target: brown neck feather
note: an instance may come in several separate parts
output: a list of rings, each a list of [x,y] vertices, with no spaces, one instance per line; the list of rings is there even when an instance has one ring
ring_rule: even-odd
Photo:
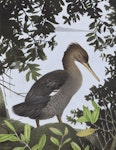
[[[64,70],[68,70],[68,71],[72,73],[70,74],[74,74],[74,75],[79,77],[79,75],[82,76],[80,71],[76,64],[75,63],[76,60],[75,60],[73,56],[69,51],[69,53],[66,51],[62,60],[63,65],[64,69]]]

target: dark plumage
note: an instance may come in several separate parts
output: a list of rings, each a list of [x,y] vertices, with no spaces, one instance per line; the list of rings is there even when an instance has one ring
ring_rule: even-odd
[[[64,70],[58,70],[48,73],[35,82],[33,86],[32,86],[25,99],[25,102],[13,106],[13,111],[18,115],[22,116],[29,117],[36,120],[38,123],[38,120],[50,118],[56,115],[57,116],[59,121],[61,121],[61,117],[64,110],[67,105],[71,99],[73,95],[77,92],[80,87],[82,83],[82,76],[80,71],[76,65],[75,65],[74,61],[78,61],[84,65],[94,76],[97,80],[99,80],[88,64],[88,57],[87,53],[80,45],[76,43],[72,43],[67,49],[65,53],[64,52],[63,63]],[[58,91],[53,96],[51,95],[54,91]]]
[[[36,83],[32,86],[25,99],[25,102],[22,103],[17,105],[13,106],[13,111],[17,114],[21,116],[29,117],[33,119],[38,119],[41,112],[41,111],[47,104],[50,100],[50,94],[54,91],[59,89],[65,82],[68,76],[67,72],[62,70],[58,70],[51,72],[45,75],[35,82]]]

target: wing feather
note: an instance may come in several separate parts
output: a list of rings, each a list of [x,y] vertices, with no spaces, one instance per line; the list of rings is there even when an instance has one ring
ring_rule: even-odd
[[[47,74],[42,77],[38,80],[37,80],[28,93],[25,100],[26,102],[29,101],[34,101],[32,100],[37,99],[37,96],[49,96],[51,92],[52,93],[55,90],[59,90],[60,88],[65,82],[68,77],[68,75],[67,71],[61,70],[56,70],[58,71],[54,71]],[[38,99],[38,101],[40,100],[42,99]]]
[[[35,82],[33,86],[31,88],[27,95],[24,103],[18,104],[14,106],[13,107],[13,111],[18,115],[32,118],[33,119],[37,119],[40,114],[42,109],[45,108],[45,107],[50,100],[50,95],[53,91],[58,90],[59,90],[62,85],[64,84],[68,77],[68,75],[67,71],[62,70],[59,70],[48,73]]]

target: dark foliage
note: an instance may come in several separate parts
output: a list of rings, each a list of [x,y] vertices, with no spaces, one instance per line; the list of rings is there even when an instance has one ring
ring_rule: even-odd
[[[92,21],[89,27],[90,33],[87,34],[87,40],[89,44],[95,47],[95,50],[102,50],[108,46],[112,47],[116,42],[116,38],[114,28],[116,11],[115,10],[115,2],[116,1],[112,0],[106,3],[105,0],[100,1],[92,0],[80,1],[73,0],[75,1],[67,0],[66,1],[58,0],[56,4],[55,0],[46,1],[48,0],[26,0],[28,1],[22,0],[19,3],[19,0],[13,0],[15,1],[9,0],[10,1],[5,0],[1,0],[0,3],[0,60],[1,58],[0,67],[0,75],[4,74],[8,69],[17,69],[21,72],[23,71],[27,71],[27,80],[29,80],[30,74],[35,81],[39,74],[37,72],[39,67],[32,62],[38,59],[45,60],[46,56],[44,50],[46,46],[50,47],[53,50],[56,44],[55,37],[55,25],[59,23],[57,21],[57,17],[64,7],[62,6],[67,5],[67,15],[63,16],[64,24],[68,23],[69,24],[77,22],[85,15],[89,17]],[[99,6],[104,4],[104,10],[107,12],[105,20],[103,18],[103,11]],[[33,66],[30,68],[30,64]],[[111,10],[111,12],[108,11]]]
[[[0,52],[1,60],[0,64],[1,68],[0,67],[0,72],[1,76],[4,72],[5,74],[6,69],[18,69],[20,72],[28,70],[27,79],[28,80],[31,73],[34,80],[39,74],[37,73],[38,69],[37,70],[38,66],[31,63],[37,59],[41,59],[42,60],[46,59],[45,52],[44,54],[43,48],[47,46],[48,46],[52,49],[53,49],[56,43],[55,42],[55,37],[54,33],[55,29],[54,25],[57,24],[56,18],[55,17],[62,11],[62,7],[64,4],[62,0],[58,0],[57,6],[55,0],[50,1],[44,0],[36,1],[38,0],[20,0],[22,1],[17,0],[11,1],[13,0],[6,1],[8,0],[1,0],[0,3],[0,36],[1,40],[0,45]]]
[[[109,54],[107,55],[103,54],[102,57],[104,60],[105,58],[109,65],[107,69],[106,67],[106,74],[108,77],[108,78],[104,80],[104,85],[100,85],[97,87],[93,86],[90,90],[91,91],[89,95],[85,96],[86,101],[97,100],[98,103],[101,109],[100,114],[100,116],[97,122],[93,124],[89,123],[90,122],[86,123],[87,125],[93,128],[97,128],[99,130],[96,132],[100,133],[98,135],[100,139],[104,140],[104,144],[103,147],[106,148],[108,147],[111,141],[114,137],[116,134],[116,52],[114,52],[114,55]],[[69,118],[67,119],[73,123],[77,123],[77,121],[76,121],[78,117],[82,116],[82,113],[84,113],[80,110],[79,109],[71,111],[72,115],[71,117],[67,117]]]

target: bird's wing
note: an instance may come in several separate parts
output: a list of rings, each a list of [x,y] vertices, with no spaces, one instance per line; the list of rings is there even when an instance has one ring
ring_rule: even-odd
[[[18,115],[32,118],[33,119],[37,119],[40,114],[42,109],[45,108],[45,107],[50,99],[50,95],[54,90],[58,90],[64,84],[68,77],[68,75],[67,71],[59,70],[55,71],[54,71],[47,74],[42,77],[37,81],[35,83],[32,87],[28,93],[26,97],[25,102],[21,103],[22,104],[18,104],[14,106],[13,107],[13,111]]]
[[[25,102],[31,103],[35,104],[33,103],[43,103],[50,100],[49,99],[49,98],[47,99],[46,97],[44,100],[44,96],[47,97],[45,96],[50,96],[51,93],[56,90],[59,90],[62,85],[64,84],[68,77],[68,72],[64,70],[58,70],[51,72],[45,75],[38,80],[37,80],[28,93],[26,97]],[[41,97],[43,98],[40,98]]]
[[[33,104],[24,102],[19,104],[18,104],[14,106],[13,105],[13,109],[14,113],[20,116],[28,117],[34,119],[38,118],[39,114],[40,116],[41,111],[47,104],[47,102],[41,103],[40,104],[34,103],[35,104],[31,103]]]

